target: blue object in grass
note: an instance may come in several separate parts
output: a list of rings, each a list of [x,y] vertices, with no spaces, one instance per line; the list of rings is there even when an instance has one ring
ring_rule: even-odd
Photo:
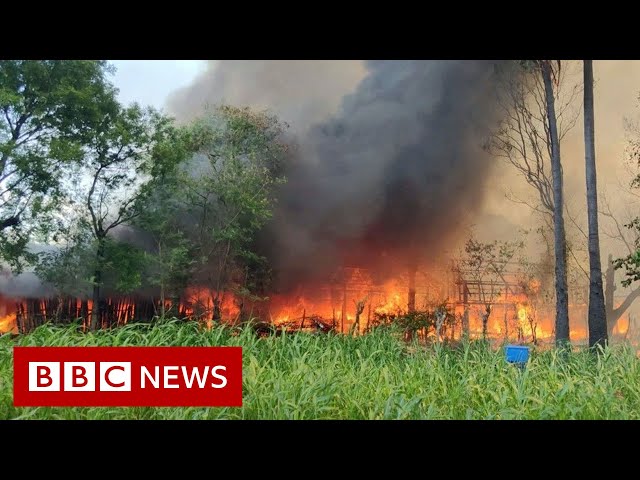
[[[524,346],[512,345],[507,345],[505,348],[506,362],[522,365],[526,364],[528,360],[529,356],[529,347]]]

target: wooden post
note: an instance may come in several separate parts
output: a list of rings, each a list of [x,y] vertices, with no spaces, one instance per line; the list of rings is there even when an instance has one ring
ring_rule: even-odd
[[[24,324],[22,308],[22,303],[17,301],[16,306],[16,322],[19,335],[20,334],[24,333]]]
[[[356,311],[355,320],[350,329],[350,334],[352,335],[356,335],[359,333],[360,317],[364,309],[365,305],[365,299],[363,299],[358,302],[356,306]]]
[[[463,334],[468,338],[470,334],[469,315],[469,308],[468,297],[469,291],[467,283],[463,281],[462,285],[463,291],[463,303],[464,309],[462,322]]]
[[[508,341],[508,319],[507,312],[508,306],[507,308],[508,302],[507,303],[508,295],[508,289],[505,284],[505,289],[504,310],[504,328],[505,326],[504,339]]]

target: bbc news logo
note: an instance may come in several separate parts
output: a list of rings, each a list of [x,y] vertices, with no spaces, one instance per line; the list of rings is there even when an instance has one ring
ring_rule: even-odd
[[[131,362],[99,362],[99,385],[96,385],[96,364],[89,362],[64,362],[64,375],[60,374],[60,362],[29,362],[29,391],[61,391],[61,379],[64,378],[63,391],[131,391]],[[179,375],[172,373],[181,369],[185,388],[193,388],[196,381],[199,388],[206,388],[208,372],[219,382],[209,384],[213,388],[223,388],[228,384],[225,375],[220,375],[217,371],[226,371],[226,367],[218,365],[210,369],[207,364],[201,369],[195,366],[190,370],[183,366],[163,366],[164,377],[158,365],[152,374],[144,365],[140,369],[140,388],[181,388],[177,380]],[[160,386],[162,377],[165,382]]]
[[[14,347],[14,406],[242,406],[242,349],[238,347]]]

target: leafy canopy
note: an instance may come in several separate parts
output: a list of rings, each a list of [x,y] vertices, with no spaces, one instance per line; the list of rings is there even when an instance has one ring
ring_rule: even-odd
[[[102,105],[114,98],[116,91],[106,78],[111,69],[105,61],[34,60],[1,60],[0,65],[0,261],[6,261],[17,271],[23,269],[25,261],[34,260],[27,250],[32,233],[45,232],[50,228],[49,215],[60,203],[60,167],[82,158],[81,145],[85,136],[102,115]]]

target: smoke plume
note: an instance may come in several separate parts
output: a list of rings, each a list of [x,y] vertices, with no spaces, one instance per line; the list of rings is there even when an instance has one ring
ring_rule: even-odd
[[[366,73],[365,65],[360,61],[338,60],[306,60],[292,61],[272,60],[268,61],[260,60],[244,61],[226,60],[222,61],[210,61],[207,70],[195,80],[192,85],[177,91],[168,99],[168,109],[178,120],[187,121],[203,113],[207,107],[223,103],[234,105],[249,105],[259,108],[268,108],[289,124],[292,132],[300,134],[304,132],[313,124],[323,120],[335,111],[344,95],[353,90]]]
[[[232,100],[237,103],[268,107],[291,122],[300,144],[300,156],[288,175],[288,182],[280,196],[278,209],[268,233],[271,259],[282,279],[291,282],[321,278],[342,264],[383,266],[387,263],[403,265],[412,258],[436,255],[482,202],[483,188],[492,163],[481,147],[485,136],[495,120],[492,80],[495,64],[487,61],[369,61],[357,64],[366,68],[364,78],[348,92],[344,90],[358,70],[353,62],[327,62],[314,66],[312,62],[223,62],[199,79],[191,88],[175,95],[171,104],[182,119],[201,113],[203,104]],[[342,98],[332,114],[328,111],[340,91]],[[314,73],[316,68],[328,75],[321,81]]]

